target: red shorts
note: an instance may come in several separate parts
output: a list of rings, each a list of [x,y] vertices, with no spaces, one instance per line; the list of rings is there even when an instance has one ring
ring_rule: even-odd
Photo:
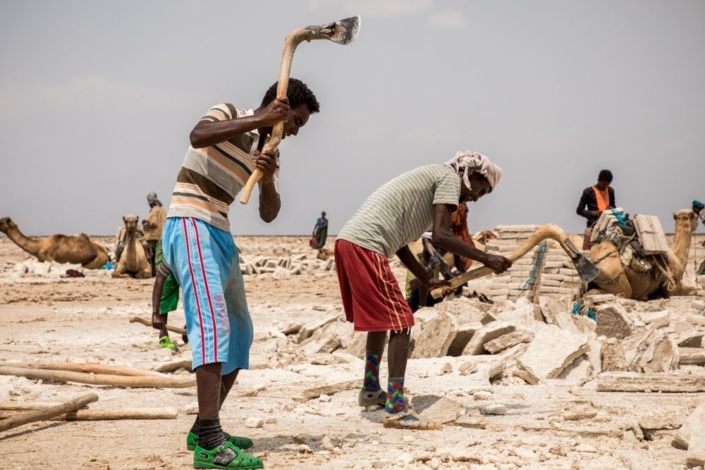
[[[336,240],[335,245],[335,262],[345,312],[347,321],[354,323],[354,330],[364,332],[399,331],[410,328],[414,325],[413,315],[402,294],[396,279],[389,265],[387,257],[344,240]]]

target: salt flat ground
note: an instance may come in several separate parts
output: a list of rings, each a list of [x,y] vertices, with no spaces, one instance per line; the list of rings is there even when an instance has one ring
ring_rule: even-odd
[[[356,406],[357,390],[350,389],[318,399],[302,400],[304,389],[363,378],[362,361],[343,355],[321,354],[303,355],[284,338],[276,338],[272,330],[290,322],[307,323],[337,311],[343,317],[335,272],[319,270],[294,276],[257,275],[244,277],[256,334],[252,350],[252,370],[242,372],[222,411],[221,420],[226,430],[253,438],[257,446],[250,452],[264,459],[266,469],[352,468],[601,469],[685,469],[685,452],[670,447],[673,430],[654,431],[643,440],[635,438],[639,420],[650,418],[681,424],[705,394],[598,393],[593,381],[581,386],[560,379],[537,387],[511,381],[494,385],[477,374],[461,375],[458,368],[469,357],[410,359],[406,382],[413,396],[448,397],[470,409],[496,402],[508,408],[506,415],[483,416],[484,430],[449,425],[435,432],[408,432],[382,429],[379,411],[367,411]],[[127,321],[133,315],[149,318],[152,280],[111,279],[108,272],[93,271],[78,279],[28,274],[13,278],[15,264],[28,257],[6,238],[0,238],[0,359],[4,361],[91,362],[147,369],[179,357],[190,357],[190,349],[175,335],[181,350],[177,355],[157,347],[156,331]],[[94,410],[169,406],[181,410],[176,420],[62,421],[37,422],[0,434],[0,469],[56,468],[67,469],[192,469],[192,453],[185,449],[185,436],[195,416],[184,411],[196,401],[195,389],[132,389],[30,380],[20,377],[0,376],[0,402],[62,402],[94,391],[101,399],[89,407]],[[301,253],[314,258],[305,238],[245,237],[236,240],[245,257],[257,254],[278,257]],[[598,418],[586,421],[562,422],[564,411],[587,404],[599,410]],[[170,315],[170,324],[184,326],[182,309]],[[251,418],[261,418],[263,426],[251,428],[243,426]],[[491,391],[482,402],[476,399],[477,391]],[[395,268],[397,276],[403,283],[404,270]],[[438,375],[447,363],[453,371]],[[386,361],[381,367],[383,380],[386,376]]]

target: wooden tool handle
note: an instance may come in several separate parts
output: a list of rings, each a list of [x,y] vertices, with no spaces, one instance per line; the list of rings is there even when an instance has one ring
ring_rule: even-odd
[[[152,325],[151,321],[144,318],[135,316],[136,317],[131,317],[129,321],[132,323],[140,323],[146,326],[151,327]],[[166,325],[167,330],[175,333],[185,335],[186,333],[186,329],[170,325]]]
[[[295,50],[299,43],[303,40],[302,33],[305,29],[300,29],[295,31],[286,37],[285,44],[283,52],[277,89],[277,98],[286,98],[292,61]],[[284,122],[278,122],[273,126],[272,133],[262,152],[273,155],[281,142],[284,130]],[[256,168],[248,180],[242,192],[240,200],[241,204],[247,204],[256,183],[262,178],[263,174],[260,170]]]
[[[577,256],[568,244],[568,237],[561,228],[554,224],[547,224],[540,227],[521,245],[505,256],[513,262],[521,258],[542,241],[546,239],[551,239],[557,241],[566,253],[573,259]],[[431,291],[431,295],[435,299],[442,297],[445,289],[455,289],[461,285],[469,281],[492,274],[493,270],[484,266],[464,273],[452,279],[450,287],[438,288]]]
[[[1,421],[0,424],[0,432],[4,431],[26,424],[37,421],[50,419],[59,415],[78,410],[90,403],[98,400],[98,395],[91,393],[49,409],[34,411],[23,413]]]

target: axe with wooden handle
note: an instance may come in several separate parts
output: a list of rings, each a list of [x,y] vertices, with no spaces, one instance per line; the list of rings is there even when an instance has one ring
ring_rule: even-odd
[[[359,15],[324,25],[313,25],[304,27],[291,32],[285,39],[277,91],[277,98],[286,98],[292,59],[297,46],[304,41],[324,39],[343,45],[348,45],[353,43],[357,36],[360,28],[361,20]],[[273,154],[280,143],[283,134],[284,122],[279,122],[274,125],[269,139],[262,152]],[[247,204],[255,184],[262,178],[263,174],[259,169],[255,168],[244,188],[240,200],[241,204]]]

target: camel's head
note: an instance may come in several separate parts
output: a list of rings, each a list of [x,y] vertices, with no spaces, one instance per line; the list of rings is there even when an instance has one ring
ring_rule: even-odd
[[[125,228],[128,233],[136,231],[138,226],[139,221],[139,217],[135,215],[130,214],[130,215],[125,216],[124,215],[123,220],[125,224]]]
[[[473,237],[474,240],[479,242],[483,244],[487,244],[488,241],[496,239],[498,236],[496,232],[492,230],[485,230],[478,233],[474,236]]]
[[[2,217],[4,218],[0,218],[0,232],[7,233],[10,229],[15,228],[17,227],[15,223],[8,217]]]
[[[675,229],[677,233],[680,230],[686,230],[690,233],[694,232],[698,226],[698,218],[696,214],[692,210],[688,209],[683,209],[673,214],[674,219],[675,223]]]

